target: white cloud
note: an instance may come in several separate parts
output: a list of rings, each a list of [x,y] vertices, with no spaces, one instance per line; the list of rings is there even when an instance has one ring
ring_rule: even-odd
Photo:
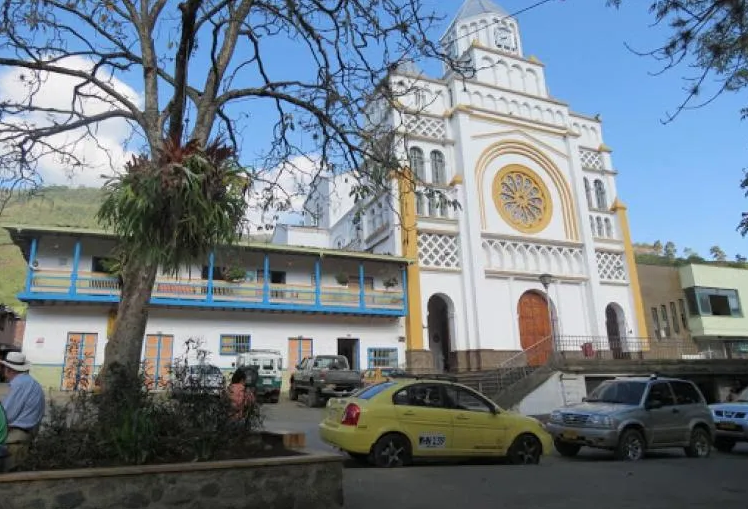
[[[84,167],[73,169],[69,163],[54,155],[43,155],[40,160],[39,171],[45,184],[101,186],[104,182],[100,175],[105,174],[109,175],[122,168],[124,164],[133,154],[126,149],[126,142],[133,132],[131,127],[124,119],[112,119],[91,127],[94,136],[90,136],[82,129],[50,137],[47,141],[56,148],[75,142],[74,154],[84,163]],[[43,76],[37,81],[33,72],[21,69],[12,69],[0,74],[0,100],[15,103],[28,101],[29,93],[34,91],[33,104],[38,107],[47,108],[69,109],[76,86],[82,83],[82,79],[56,74]],[[92,96],[81,100],[78,110],[87,115],[100,113],[115,107],[101,99],[107,96],[91,84],[82,90]],[[40,126],[49,126],[56,120],[61,121],[62,116],[36,112],[30,114],[16,115],[5,121]],[[133,88],[116,78],[107,78],[107,82],[118,92],[140,107],[143,98]],[[81,57],[69,57],[60,64],[68,68],[90,71],[92,67],[91,62]],[[85,135],[82,140],[74,141]]]
[[[311,156],[298,156],[272,169],[258,171],[256,180],[250,195],[249,201],[248,220],[251,229],[254,233],[268,225],[273,226],[278,223],[298,222],[304,209],[304,203],[309,194],[311,182],[320,171],[319,157]]]

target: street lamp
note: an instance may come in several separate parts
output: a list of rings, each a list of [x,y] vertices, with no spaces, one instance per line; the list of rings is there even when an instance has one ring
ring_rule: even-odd
[[[552,340],[552,345],[554,345],[554,351],[555,349],[555,344],[554,323],[553,321],[551,301],[549,290],[549,287],[553,279],[552,274],[544,273],[539,276],[539,279],[545,291],[548,313],[550,329],[550,333]]]

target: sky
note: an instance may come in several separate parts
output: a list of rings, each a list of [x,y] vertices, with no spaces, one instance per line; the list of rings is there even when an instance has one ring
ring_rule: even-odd
[[[747,202],[739,185],[746,159],[745,131],[748,125],[740,120],[739,111],[748,101],[741,101],[746,94],[723,96],[703,109],[684,112],[674,121],[664,126],[661,121],[684,97],[682,78],[690,69],[677,69],[660,76],[653,76],[660,64],[652,59],[636,55],[625,47],[625,42],[642,52],[657,47],[667,35],[667,28],[651,27],[653,19],[647,8],[651,0],[625,0],[622,9],[607,8],[604,0],[553,0],[517,16],[526,57],[533,54],[545,64],[546,78],[551,95],[569,104],[574,112],[603,116],[603,139],[613,150],[613,164],[618,173],[618,196],[628,207],[633,239],[638,242],[673,241],[680,251],[688,247],[706,257],[712,245],[719,245],[731,259],[737,254],[748,255],[744,240],[735,230]],[[270,48],[269,61],[275,71],[292,75],[306,64],[289,51],[290,46],[280,43]],[[101,185],[99,176],[110,161],[97,152],[96,144],[90,143],[82,148],[96,168],[76,177],[72,184]],[[423,0],[424,4],[445,17],[441,25],[434,27],[433,39],[440,37],[463,0]],[[126,139],[127,125],[110,125],[100,133],[105,145],[116,146],[115,157],[120,162],[130,155],[121,145]],[[512,14],[533,4],[538,0],[494,0]],[[252,146],[265,145],[255,129],[247,140],[244,161],[252,161]],[[71,183],[59,164],[49,163],[59,171],[47,175],[47,183]],[[12,93],[14,76],[0,73],[0,95]],[[136,84],[118,83],[136,103],[140,101]],[[66,100],[67,94],[45,94],[50,104]],[[56,79],[51,86],[62,87],[64,82]]]

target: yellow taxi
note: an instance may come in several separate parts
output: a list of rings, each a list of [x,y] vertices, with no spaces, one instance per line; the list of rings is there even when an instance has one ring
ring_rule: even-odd
[[[397,467],[410,464],[414,458],[498,457],[506,457],[512,464],[538,464],[542,455],[550,454],[553,447],[552,438],[537,419],[501,409],[487,397],[469,387],[444,379],[414,377],[391,380],[364,388],[347,398],[333,398],[328,401],[323,421],[319,425],[320,436],[323,441],[359,460],[368,461],[379,467]]]

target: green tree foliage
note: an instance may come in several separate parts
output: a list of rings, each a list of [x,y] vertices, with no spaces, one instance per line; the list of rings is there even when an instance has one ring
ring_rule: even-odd
[[[654,242],[653,247],[654,252],[657,256],[662,255],[663,251],[663,246],[662,241],[658,240]]]
[[[663,250],[665,258],[674,259],[676,255],[676,248],[675,244],[671,241],[667,241],[665,245]]]
[[[720,261],[722,262],[727,260],[727,257],[725,253],[719,246],[715,245],[710,248],[710,256],[716,261]]]

